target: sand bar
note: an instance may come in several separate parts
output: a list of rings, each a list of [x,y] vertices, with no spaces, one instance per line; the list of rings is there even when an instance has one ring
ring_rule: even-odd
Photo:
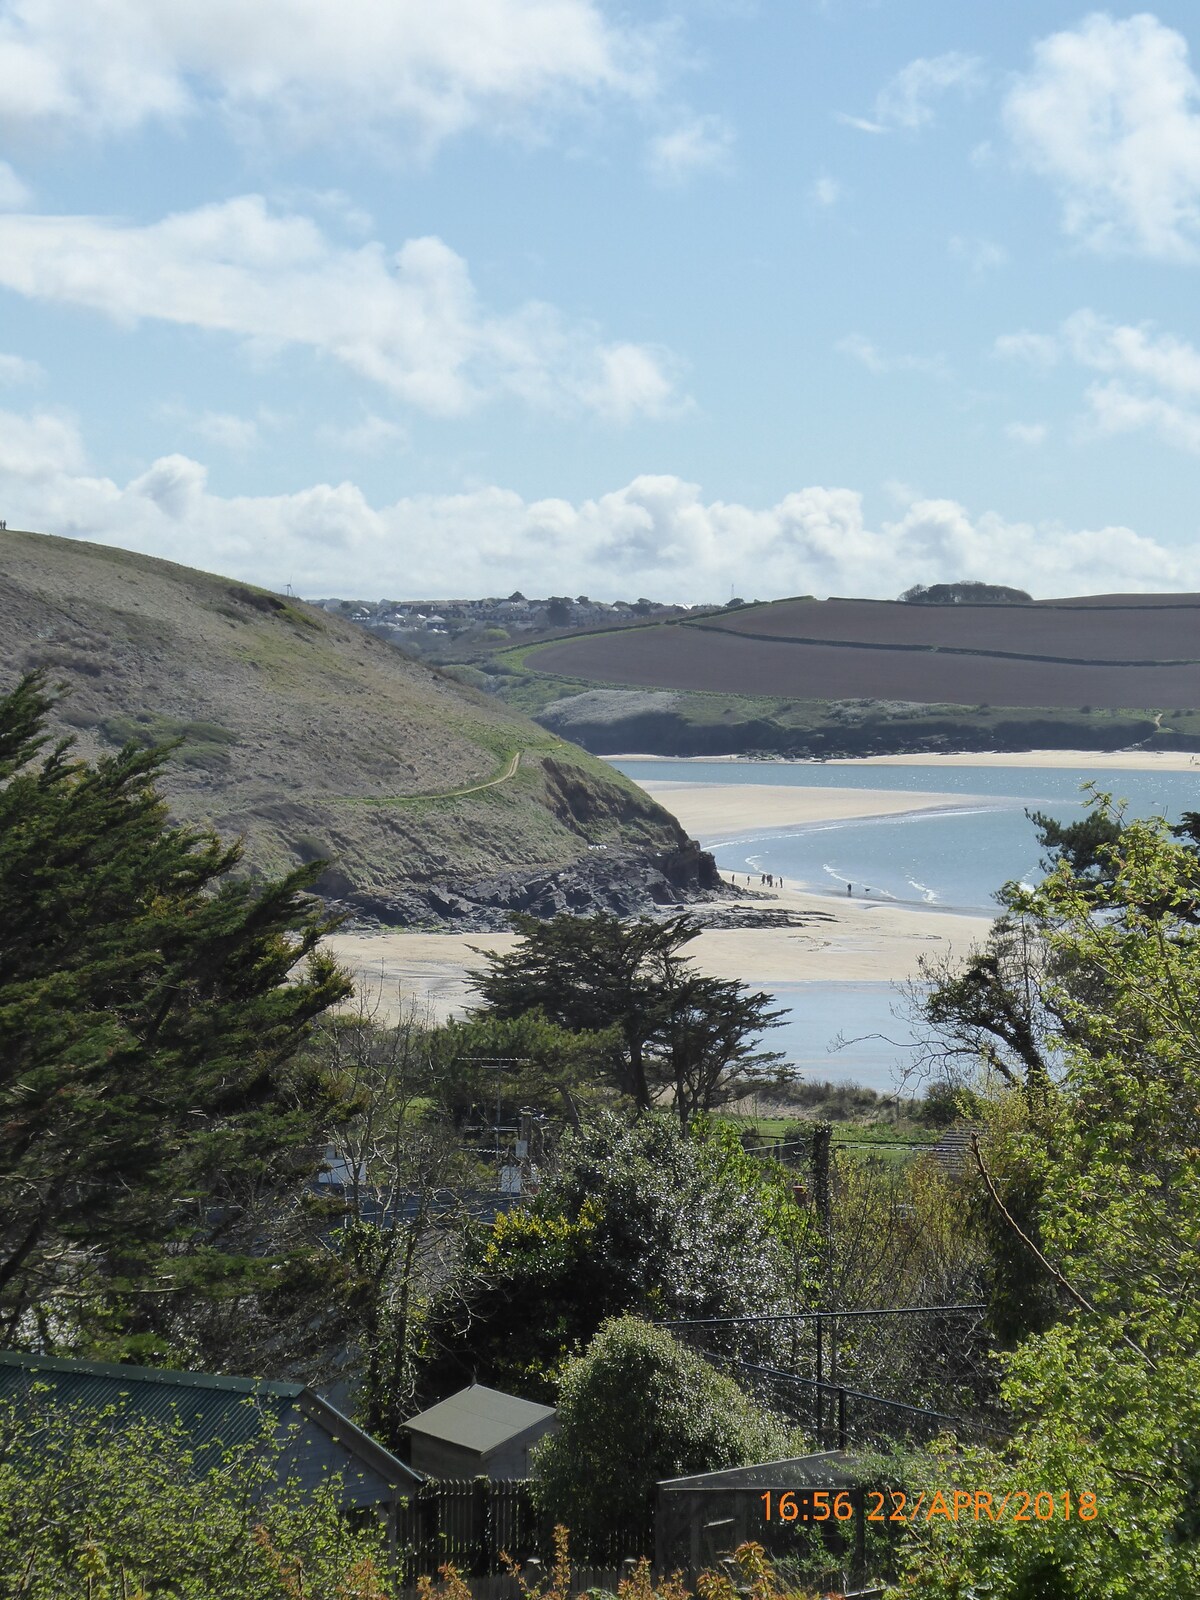
[[[1053,749],[1012,752],[901,753],[858,757],[831,758],[822,762],[803,760],[773,762],[736,756],[694,757],[672,757],[640,753],[606,757],[610,761],[631,762],[645,761],[690,763],[704,761],[762,766],[776,764],[787,767],[890,765],[915,765],[931,767],[1092,768],[1097,770],[1200,771],[1200,752],[1130,749],[1114,751],[1063,750]]]
[[[812,923],[800,928],[712,930],[702,933],[689,949],[700,969],[712,976],[766,986],[812,982],[869,982],[900,981],[918,976],[920,958],[962,955],[988,935],[989,918],[909,909],[878,903],[786,890],[754,899],[756,907],[772,903],[814,916]],[[441,1019],[475,1003],[464,974],[480,964],[479,951],[509,951],[517,940],[514,934],[382,933],[332,935],[325,943],[367,992],[380,994],[382,1013],[394,1016],[409,997]]]
[[[704,783],[666,780],[645,782],[641,786],[676,816],[689,833],[705,841],[732,833],[802,826],[824,821],[907,814],[928,810],[970,809],[979,804],[995,804],[994,798],[908,791],[819,788],[782,784]]]

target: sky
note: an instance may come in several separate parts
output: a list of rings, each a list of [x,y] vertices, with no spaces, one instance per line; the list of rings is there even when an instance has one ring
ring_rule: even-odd
[[[9,525],[117,545],[312,597],[410,598],[559,593],[696,602],[810,593],[892,597],[910,584],[973,578],[1054,594],[1200,589],[1200,17],[1194,4],[1099,12],[1047,0],[966,6],[955,0],[340,0],[0,0],[0,515]]]

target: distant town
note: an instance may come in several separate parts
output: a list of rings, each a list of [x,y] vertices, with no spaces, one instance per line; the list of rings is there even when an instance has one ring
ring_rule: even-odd
[[[447,641],[474,637],[485,643],[515,636],[626,625],[639,620],[661,621],[684,615],[699,616],[743,604],[741,599],[719,604],[680,605],[639,598],[635,600],[595,601],[585,595],[530,598],[516,590],[507,597],[439,600],[369,600],[322,598],[313,602],[323,609],[345,617],[410,650],[428,654]]]

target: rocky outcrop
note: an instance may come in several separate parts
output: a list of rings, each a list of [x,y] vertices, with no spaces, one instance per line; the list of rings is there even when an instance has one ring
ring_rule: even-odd
[[[562,914],[586,915],[603,912],[625,917],[681,909],[698,902],[728,897],[732,892],[720,877],[712,856],[688,839],[679,848],[658,852],[628,852],[602,847],[592,848],[586,859],[564,868],[531,874],[510,873],[474,880],[447,878],[426,882],[404,882],[388,893],[352,891],[332,904],[355,919],[393,926],[474,932],[506,930],[513,912],[523,912],[543,919]]]

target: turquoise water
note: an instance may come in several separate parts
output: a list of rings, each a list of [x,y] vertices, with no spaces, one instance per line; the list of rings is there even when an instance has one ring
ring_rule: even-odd
[[[790,785],[805,788],[873,789],[962,795],[953,808],[708,836],[702,840],[725,871],[779,875],[791,886],[844,896],[849,881],[855,893],[908,905],[994,913],[996,889],[1009,880],[1032,882],[1040,875],[1041,850],[1025,809],[1044,811],[1066,823],[1081,816],[1087,807],[1080,787],[1089,782],[1127,802],[1129,815],[1163,815],[1174,822],[1185,810],[1200,809],[1200,767],[1194,772],[1110,772],[981,767],[932,768],[928,766],[636,761],[615,763],[636,781]]]
[[[791,885],[844,898],[848,881],[856,894],[918,908],[996,913],[995,892],[1005,881],[1036,881],[1041,850],[1025,809],[1044,811],[1064,823],[1079,818],[1087,807],[1080,787],[1089,781],[1127,803],[1129,816],[1161,815],[1174,822],[1185,810],[1200,810],[1200,772],[1116,772],[988,767],[875,766],[783,763],[675,762],[649,760],[614,763],[637,781],[794,785],[799,787],[895,790],[962,796],[952,808],[707,836],[702,841],[725,871],[775,874]],[[902,999],[890,983],[814,983],[775,986],[772,991],[790,1014],[764,1043],[785,1053],[807,1078],[860,1082],[885,1093],[893,1093],[915,1059],[911,1031],[896,1013]]]

